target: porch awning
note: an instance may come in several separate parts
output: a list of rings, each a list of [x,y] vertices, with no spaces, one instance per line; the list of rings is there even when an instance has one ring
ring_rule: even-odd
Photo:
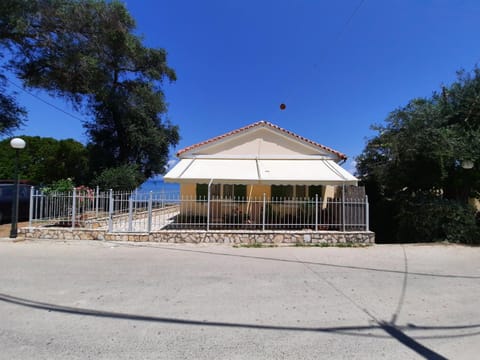
[[[221,183],[242,184],[311,185],[319,184],[326,185],[339,185],[343,184],[356,185],[358,180],[352,175],[332,160],[326,159],[236,159],[200,158],[183,159],[165,175],[164,181],[168,182],[187,183]]]

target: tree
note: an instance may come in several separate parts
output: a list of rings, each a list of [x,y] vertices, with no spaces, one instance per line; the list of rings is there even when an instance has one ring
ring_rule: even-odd
[[[53,95],[66,98],[77,108],[83,110],[94,118],[84,123],[90,140],[88,146],[92,154],[92,170],[98,174],[107,168],[135,164],[144,177],[164,172],[170,146],[177,144],[179,138],[177,127],[162,119],[167,110],[161,86],[165,78],[173,82],[176,78],[175,72],[166,63],[166,50],[145,47],[140,36],[134,34],[135,23],[123,4],[118,1],[78,0],[5,0],[0,6],[0,43],[12,54],[8,66],[29,87],[44,89]]]
[[[475,223],[475,213],[467,204],[469,197],[478,197],[480,191],[480,71],[476,68],[472,74],[460,72],[456,82],[425,99],[413,99],[405,106],[394,111],[387,117],[385,125],[373,127],[379,133],[368,142],[363,152],[357,160],[357,171],[365,184],[370,199],[372,211],[372,227],[380,238],[387,241],[429,241],[428,237],[439,239],[443,238],[456,239],[467,242],[472,240],[472,232],[479,230]],[[466,170],[461,167],[463,160],[473,160],[476,165],[474,169]],[[464,228],[460,229],[460,223],[465,223]],[[444,224],[451,224],[450,228]]]
[[[18,129],[24,124],[26,114],[26,110],[18,105],[14,97],[6,93],[5,81],[4,77],[0,74],[0,137],[6,136],[11,134],[13,130]]]
[[[98,186],[102,189],[111,189],[116,191],[120,190],[125,191],[132,191],[141,183],[145,180],[141,175],[135,165],[122,165],[115,168],[109,168],[103,171],[94,179],[92,183],[94,186]]]
[[[29,180],[36,184],[50,184],[61,179],[69,178],[73,178],[77,184],[83,184],[88,181],[89,177],[88,164],[88,154],[86,148],[80,143],[72,139],[58,140],[51,138],[46,138],[26,136],[21,136],[26,142],[26,147],[19,152],[21,168],[20,172],[21,178]],[[10,146],[8,138],[0,142],[0,178],[5,179],[12,179],[14,176],[14,151]]]

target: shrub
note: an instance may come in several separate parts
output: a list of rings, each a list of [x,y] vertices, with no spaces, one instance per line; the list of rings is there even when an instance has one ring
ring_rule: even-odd
[[[75,186],[72,178],[68,178],[66,179],[61,179],[49,185],[42,188],[42,191],[47,194],[49,194],[57,192],[72,192]]]
[[[138,166],[129,164],[130,165],[122,165],[117,167],[105,169],[94,179],[93,183],[94,187],[98,185],[101,189],[107,189],[120,190],[131,191],[138,187],[145,180],[141,172],[139,171]]]
[[[437,198],[417,197],[404,202],[396,216],[398,221],[397,240],[401,242],[424,242],[445,241],[470,244],[480,243],[480,228],[476,219],[476,211],[469,205],[456,201]]]

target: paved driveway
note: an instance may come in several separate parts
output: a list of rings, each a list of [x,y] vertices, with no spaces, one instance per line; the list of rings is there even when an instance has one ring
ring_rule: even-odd
[[[16,242],[0,239],[0,358],[5,359],[350,359],[405,359],[430,358],[474,359],[480,351],[480,249],[457,246],[375,246],[367,248],[236,248],[220,245],[180,245],[91,242],[56,242],[50,241]]]

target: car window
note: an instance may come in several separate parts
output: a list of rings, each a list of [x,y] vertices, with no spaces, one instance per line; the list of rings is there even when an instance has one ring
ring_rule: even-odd
[[[4,186],[0,187],[0,197],[3,198],[11,198],[13,193],[13,190],[11,186]]]
[[[29,198],[30,192],[30,186],[21,186],[20,189],[19,193],[20,198]]]
[[[0,200],[5,201],[11,201],[13,194],[14,189],[14,185],[6,185],[0,186]],[[19,199],[28,199],[30,195],[30,186],[28,185],[20,185],[19,190]]]

